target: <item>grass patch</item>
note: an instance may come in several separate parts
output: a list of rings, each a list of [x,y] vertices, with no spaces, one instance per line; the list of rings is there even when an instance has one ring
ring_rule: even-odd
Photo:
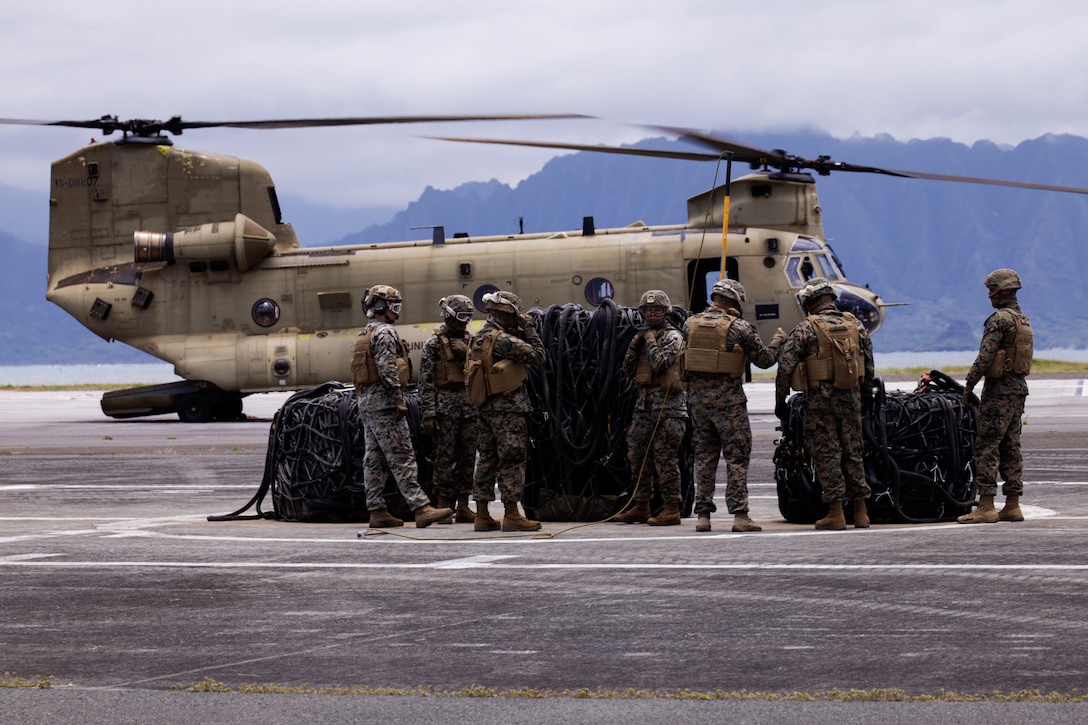
[[[314,687],[309,685],[289,686],[270,684],[248,684],[232,687],[211,678],[206,678],[193,686],[176,685],[170,689],[191,692],[334,695],[499,698],[541,699],[546,698],[704,700],[724,701],[733,700],[839,702],[1020,702],[1051,703],[1088,701],[1088,697],[1075,690],[1069,693],[1047,692],[1036,690],[967,694],[940,690],[934,694],[911,694],[899,689],[835,689],[817,692],[768,692],[715,690],[706,692],[685,689],[676,691],[582,689],[546,690],[531,688],[504,690],[477,685],[451,690],[444,690],[429,686],[409,688],[351,686],[347,687]]]
[[[48,689],[52,687],[52,676],[44,677],[27,678],[21,677],[13,672],[4,672],[2,677],[0,677],[0,688],[25,688]]]

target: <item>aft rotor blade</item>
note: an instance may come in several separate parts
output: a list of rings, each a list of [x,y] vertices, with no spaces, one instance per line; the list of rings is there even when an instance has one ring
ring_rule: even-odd
[[[145,119],[120,120],[113,115],[91,120],[64,120],[0,119],[0,124],[17,125],[57,126],[79,128],[98,129],[107,134],[118,131],[140,135],[160,134],[163,130],[178,135],[188,129],[224,127],[246,129],[274,129],[395,124],[478,121],[583,119],[592,117],[579,114],[484,114],[480,115],[432,115],[289,119],[246,121],[183,121],[178,115],[165,121]]]

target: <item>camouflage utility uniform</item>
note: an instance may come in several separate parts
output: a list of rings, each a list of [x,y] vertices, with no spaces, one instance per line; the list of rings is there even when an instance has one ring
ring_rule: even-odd
[[[478,461],[475,473],[473,496],[478,501],[494,501],[496,483],[503,503],[516,503],[522,500],[526,471],[528,436],[527,414],[532,411],[526,384],[524,382],[519,388],[509,393],[489,396],[479,411]],[[504,331],[502,327],[489,319],[476,336],[496,335],[492,358],[495,362],[505,359],[519,361],[527,365],[543,365],[546,359],[546,350],[535,327],[530,326],[515,334]]]
[[[986,320],[978,354],[966,377],[966,388],[973,388],[980,380],[985,379],[979,414],[975,455],[976,467],[975,473],[980,495],[994,495],[997,490],[997,475],[1003,479],[1002,493],[1006,496],[1021,496],[1023,492],[1023,462],[1020,443],[1021,423],[1028,391],[1026,376],[1017,374],[1007,369],[1001,377],[984,376],[998,351],[1012,346],[1016,336],[1018,316],[1022,324],[1030,324],[1026,315],[1022,313],[1016,299],[999,308]]]
[[[719,457],[724,457],[727,469],[726,504],[728,512],[734,514],[749,511],[747,482],[752,444],[752,437],[743,374],[702,372],[688,370],[687,375],[687,392],[693,428],[694,470],[697,487],[694,511],[698,514],[716,512],[714,497]],[[690,334],[692,324],[698,319],[721,319],[730,317],[734,319],[726,337],[729,350],[743,350],[748,361],[760,368],[768,368],[776,362],[779,344],[764,345],[755,329],[750,323],[724,308],[714,305],[685,322],[685,332]]]
[[[466,330],[457,335],[444,324],[422,346],[419,386],[422,419],[435,418],[433,484],[434,498],[441,504],[462,501],[466,503],[472,489],[479,420],[478,409],[467,401],[463,372],[469,343],[473,335]],[[448,371],[444,382],[436,379],[436,368],[444,365]]]
[[[867,483],[862,458],[861,409],[862,403],[860,386],[849,389],[836,389],[831,380],[821,380],[805,391],[804,441],[813,459],[817,477],[822,487],[822,500],[826,503],[840,502],[845,498],[857,502],[869,497],[870,489]],[[847,318],[843,312],[833,308],[818,311],[799,323],[790,334],[780,353],[776,381],[776,401],[785,401],[790,389],[790,376],[800,362],[818,352],[817,334],[810,319],[817,318],[841,326]],[[858,329],[860,349],[864,362],[861,384],[868,387],[874,376],[874,363],[871,340],[864,325],[851,315]]]
[[[628,455],[632,480],[636,488],[633,495],[633,502],[649,502],[652,492],[652,482],[655,478],[662,502],[666,504],[679,504],[682,499],[678,453],[686,430],[687,400],[685,391],[668,392],[658,385],[647,384],[638,387],[638,397],[627,433]],[[646,330],[637,334],[628,347],[621,367],[626,375],[634,377],[640,356],[646,355],[653,374],[662,374],[676,364],[683,342],[683,334],[666,321],[660,328]]]
[[[401,349],[400,337],[392,324],[372,320],[363,333],[371,332],[371,352],[381,380],[361,386],[357,402],[364,427],[365,452],[364,461],[364,483],[368,510],[387,509],[383,491],[388,476],[391,471],[398,487],[410,509],[414,510],[429,505],[430,501],[420,488],[414,451],[406,418],[398,418],[396,400],[402,396],[396,361]]]

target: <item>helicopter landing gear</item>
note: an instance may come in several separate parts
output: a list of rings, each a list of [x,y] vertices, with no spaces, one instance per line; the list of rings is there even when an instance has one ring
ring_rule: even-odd
[[[207,422],[212,420],[229,421],[241,419],[243,405],[241,397],[237,395],[214,390],[201,390],[182,396],[178,403],[177,412],[180,420],[184,422]]]

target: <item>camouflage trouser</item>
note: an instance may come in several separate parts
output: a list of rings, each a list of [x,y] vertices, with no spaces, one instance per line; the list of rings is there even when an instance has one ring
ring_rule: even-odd
[[[438,412],[436,416],[437,429],[434,437],[433,458],[433,491],[435,499],[442,499],[451,505],[459,498],[467,499],[472,489],[477,446],[479,409],[469,404],[462,394],[460,401],[449,408],[448,412]]]
[[[841,501],[844,497],[852,501],[870,496],[870,489],[867,483],[864,470],[861,428],[861,406],[859,397],[845,394],[835,394],[828,397],[810,391],[806,396],[806,408],[804,425],[806,446],[813,459],[817,477],[822,487],[822,501],[826,503]]]
[[[678,453],[685,433],[686,423],[685,418],[673,417],[663,417],[659,419],[656,412],[636,411],[627,432],[628,453],[634,501],[649,501],[652,494],[652,483],[656,479],[657,488],[663,503],[680,503],[682,499]]]
[[[497,483],[502,502],[521,502],[526,472],[527,446],[528,431],[526,414],[520,412],[490,411],[480,413],[478,447],[479,455],[475,471],[473,497],[479,501],[494,501]]]
[[[975,471],[980,495],[992,495],[996,493],[998,473],[1003,480],[1002,493],[1007,496],[1012,495],[1021,496],[1023,492],[1023,462],[1020,443],[1022,420],[1025,404],[1025,396],[984,397],[980,406],[975,453]]]
[[[751,428],[746,403],[723,405],[708,401],[706,405],[694,404],[690,407],[693,428],[694,472],[697,485],[694,513],[711,513],[717,510],[713,500],[719,457],[724,456],[727,469],[726,504],[729,513],[743,513],[749,511],[747,482],[752,442]]]
[[[376,411],[363,411],[365,450],[363,472],[367,506],[371,510],[387,508],[383,492],[390,471],[399,489],[410,509],[414,510],[429,503],[429,499],[420,489],[415,455],[406,418],[396,421],[395,411],[391,409]]]

